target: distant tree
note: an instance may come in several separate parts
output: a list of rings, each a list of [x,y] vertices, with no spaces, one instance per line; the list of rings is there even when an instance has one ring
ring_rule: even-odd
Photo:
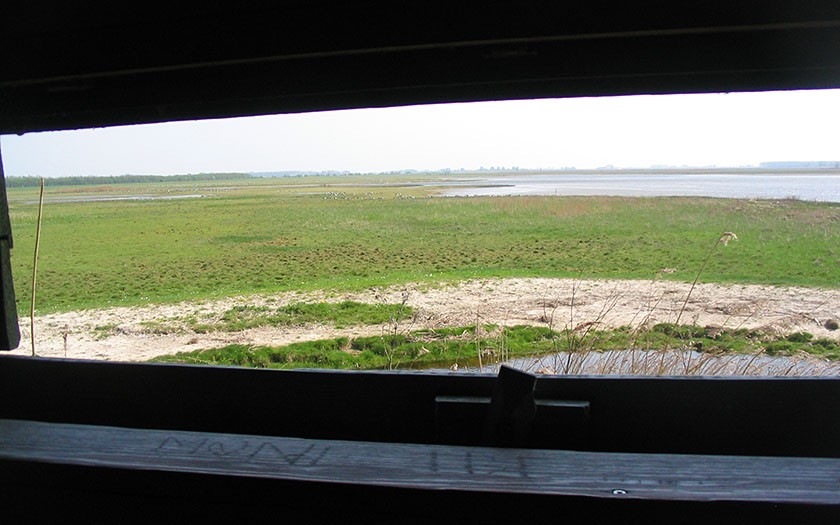
[[[147,183],[152,182],[188,182],[234,180],[242,180],[252,178],[249,173],[202,173],[198,174],[173,175],[169,176],[147,175],[92,176],[78,176],[46,178],[45,185],[50,186],[108,185],[113,184]],[[11,188],[18,187],[37,187],[40,183],[40,177],[25,176],[21,177],[7,177],[6,186]]]

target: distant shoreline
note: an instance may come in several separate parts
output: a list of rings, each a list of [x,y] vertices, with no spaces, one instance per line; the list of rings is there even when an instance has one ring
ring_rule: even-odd
[[[813,173],[808,171],[768,170],[751,169],[738,171],[728,170],[697,169],[692,171],[670,170],[646,170],[581,171],[486,173],[462,175],[458,178],[459,187],[447,190],[443,195],[449,197],[496,197],[529,195],[647,197],[698,197],[776,200],[793,199],[817,202],[840,202],[840,169],[820,170]]]
[[[840,168],[616,168],[614,169],[555,169],[533,170],[484,170],[462,171],[447,173],[453,175],[479,175],[484,176],[507,175],[690,175],[695,174],[746,175],[840,175]]]
[[[840,168],[819,167],[809,168],[794,167],[788,168],[736,167],[700,167],[670,168],[607,168],[585,169],[548,168],[542,169],[454,170],[450,169],[428,170],[406,170],[387,172],[347,172],[325,171],[300,172],[296,171],[182,174],[164,175],[75,176],[61,177],[45,177],[46,184],[50,186],[120,185],[129,184],[182,182],[204,182],[275,178],[334,177],[384,176],[450,176],[454,177],[475,176],[487,177],[502,176],[559,175],[749,175],[840,175]],[[6,176],[6,188],[35,187],[40,184],[40,176]]]

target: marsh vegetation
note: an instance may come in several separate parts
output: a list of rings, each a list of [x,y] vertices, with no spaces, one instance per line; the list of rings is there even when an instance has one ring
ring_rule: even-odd
[[[501,356],[531,355],[568,350],[570,341],[581,339],[578,349],[587,351],[685,349],[708,353],[812,354],[837,359],[835,331],[819,332],[806,341],[790,341],[791,333],[808,331],[808,326],[764,333],[724,324],[714,338],[663,333],[656,323],[600,324],[599,313],[580,311],[561,323],[531,315],[526,324],[481,321],[478,307],[471,322],[418,327],[403,322],[423,313],[400,297],[354,302],[352,295],[374,290],[454,286],[465,281],[490,282],[514,279],[619,280],[647,283],[754,285],[813,290],[836,295],[840,279],[840,205],[792,200],[747,200],[682,197],[655,198],[526,196],[522,197],[434,198],[450,180],[442,175],[357,177],[335,176],[50,187],[44,210],[37,311],[44,318],[80,311],[236,299],[224,309],[207,314],[151,316],[143,321],[149,334],[189,336],[323,325],[358,333],[286,345],[237,344],[184,349],[180,357],[160,359],[260,366],[324,366],[346,368],[415,368]],[[31,188],[9,188],[10,211],[15,235],[13,262],[20,311],[28,306],[36,209]],[[686,314],[695,299],[694,285],[673,301],[671,317],[658,319],[694,330],[710,330]],[[86,329],[101,342],[126,333],[120,322],[103,321]],[[327,300],[272,303],[248,299],[281,294],[320,294]],[[85,197],[202,195],[192,199],[84,201]],[[737,232],[737,242],[719,246],[722,232]],[[67,328],[72,345],[82,328]],[[534,302],[550,293],[530,290]],[[585,332],[575,327],[592,322]],[[580,292],[578,310],[587,296]]]

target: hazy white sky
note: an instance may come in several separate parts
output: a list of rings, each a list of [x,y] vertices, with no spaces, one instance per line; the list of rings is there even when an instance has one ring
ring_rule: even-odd
[[[474,168],[495,166],[531,168],[673,165],[705,165],[734,166],[786,160],[840,160],[840,90],[814,91],[617,97],[493,102],[343,111],[173,123],[3,136],[0,140],[6,176],[53,176],[323,170],[374,172],[407,169]]]

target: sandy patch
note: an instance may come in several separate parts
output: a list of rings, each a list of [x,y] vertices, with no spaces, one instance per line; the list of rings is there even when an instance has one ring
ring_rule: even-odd
[[[281,345],[293,342],[347,336],[377,335],[394,327],[385,325],[337,329],[331,326],[269,327],[230,333],[220,332],[194,333],[186,321],[190,316],[210,325],[227,310],[237,305],[280,306],[294,302],[355,300],[368,303],[406,301],[417,313],[414,319],[404,321],[400,329],[469,325],[478,322],[512,326],[517,324],[548,325],[558,329],[592,323],[605,327],[676,322],[709,326],[757,328],[782,334],[805,330],[817,336],[840,340],[840,330],[830,331],[823,326],[828,319],[840,320],[840,290],[748,285],[698,284],[689,296],[690,284],[664,281],[592,280],[522,278],[465,281],[457,284],[433,286],[425,284],[373,289],[358,293],[331,294],[323,292],[242,296],[213,301],[76,311],[35,317],[36,349],[38,356],[123,361],[143,361],[155,356],[231,344]],[[13,354],[30,355],[29,318],[21,318],[22,344]]]

